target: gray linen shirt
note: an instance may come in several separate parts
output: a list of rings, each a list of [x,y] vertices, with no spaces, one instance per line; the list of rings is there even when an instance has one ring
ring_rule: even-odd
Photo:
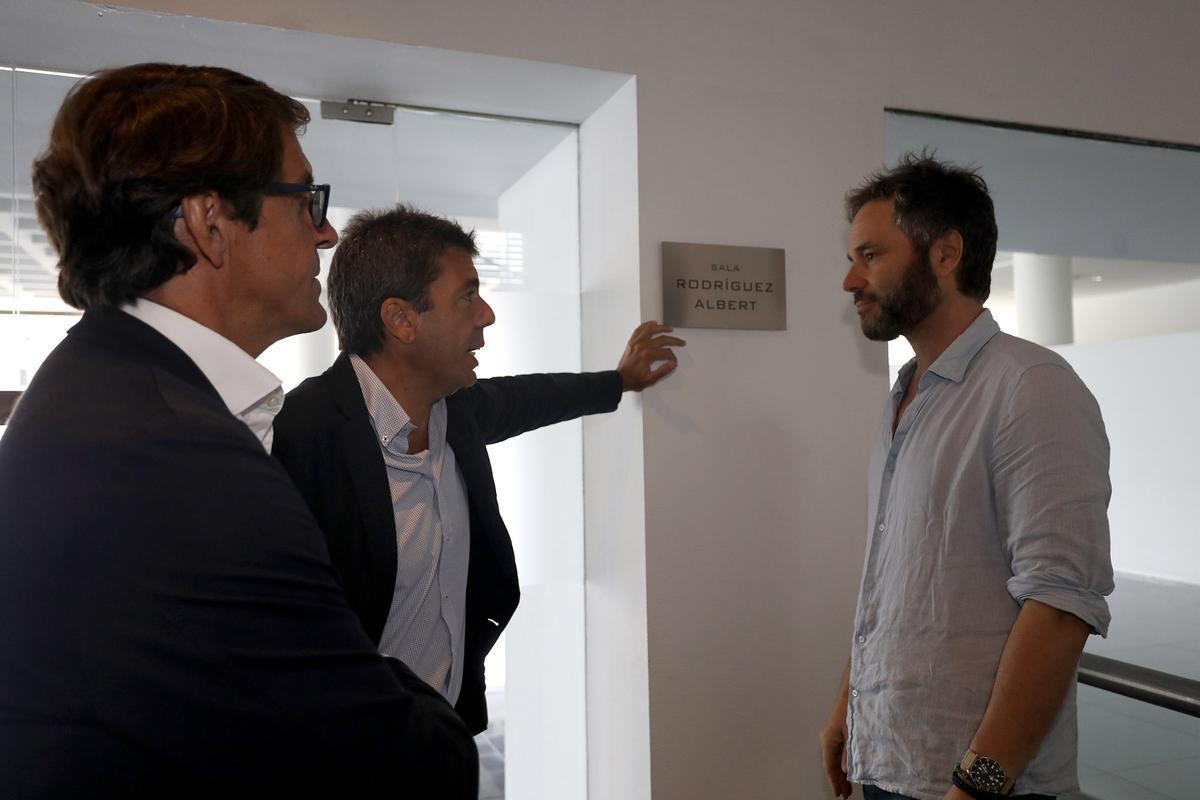
[[[1105,636],[1110,618],[1105,596],[1113,589],[1107,517],[1109,447],[1097,402],[1066,362],[1051,350],[1002,333],[986,309],[927,370],[893,434],[894,414],[916,369],[915,359],[902,368],[885,408],[882,428],[870,459],[867,552],[853,634],[848,712],[850,778],[924,800],[941,800],[950,787],[950,774],[975,733],[989,699],[1001,654],[1021,605],[1029,597],[1077,616]],[[1035,757],[1018,778],[1014,793],[1062,794],[1077,787],[1075,684]]]
[[[465,631],[465,606],[469,559],[469,516],[466,489],[451,448],[446,445],[447,407],[443,398],[431,406],[427,450],[408,455],[408,435],[415,427],[405,410],[364,361],[354,354],[350,358],[380,445],[388,478],[394,510],[397,545],[397,570],[392,603],[381,635],[379,651],[403,661],[414,673],[454,704],[461,690]]]

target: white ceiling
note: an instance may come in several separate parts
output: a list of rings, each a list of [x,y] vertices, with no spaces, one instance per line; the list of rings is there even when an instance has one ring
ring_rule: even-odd
[[[0,58],[7,63],[86,74],[104,66],[151,61],[222,65],[250,74],[285,92],[298,96],[334,99],[355,98],[560,121],[580,124],[631,78],[630,74],[361,39],[117,8],[74,0],[0,0]]]
[[[391,126],[321,118],[318,103],[307,103],[314,118],[301,142],[317,176],[331,176],[333,204],[356,209],[386,205],[399,201],[410,202],[428,211],[460,217],[495,218],[498,197],[575,130],[574,126],[532,123],[457,114],[420,112],[397,109]]]

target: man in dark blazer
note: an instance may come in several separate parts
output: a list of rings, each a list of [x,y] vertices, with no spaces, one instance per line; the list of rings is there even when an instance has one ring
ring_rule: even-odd
[[[685,344],[664,325],[648,322],[636,329],[616,370],[596,373],[531,375],[475,381],[475,350],[483,346],[483,331],[496,317],[480,295],[473,236],[452,222],[402,205],[388,211],[359,213],[346,227],[329,272],[329,299],[343,352],[328,370],[293,390],[277,420],[273,452],[293,477],[325,533],[331,556],[355,611],[383,652],[399,656],[449,699],[474,733],[487,728],[483,661],[517,608],[519,589],[512,544],[500,512],[486,446],[539,427],[616,408],[624,390],[639,391],[663,379],[677,364],[671,347]]]
[[[316,523],[288,476],[269,455],[272,417],[282,395],[278,380],[253,360],[271,341],[322,325],[316,252],[338,240],[325,218],[329,187],[315,185],[295,133],[309,118],[303,105],[248,77],[224,69],[148,64],[101,72],[72,89],[57,117],[46,152],[34,164],[34,189],[39,217],[60,257],[60,293],[86,314],[48,358],[17,405],[0,447],[0,797],[265,797],[358,796],[369,790],[411,797],[473,798],[477,791],[477,758],[471,736],[450,706],[401,663],[380,656],[345,600]]]

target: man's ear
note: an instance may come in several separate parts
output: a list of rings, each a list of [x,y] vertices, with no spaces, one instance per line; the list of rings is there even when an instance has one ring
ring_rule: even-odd
[[[381,304],[379,313],[386,334],[398,340],[405,345],[411,344],[415,339],[420,324],[420,316],[409,302],[400,298],[389,297]]]
[[[225,215],[223,202],[217,192],[209,191],[187,196],[180,201],[180,219],[176,220],[175,229],[176,236],[180,243],[192,250],[198,257],[218,268],[222,267],[227,257],[230,243],[226,227],[232,220]]]
[[[931,245],[929,253],[929,258],[934,274],[943,279],[954,274],[960,266],[963,254],[964,243],[961,233],[956,230],[953,229],[935,239]]]

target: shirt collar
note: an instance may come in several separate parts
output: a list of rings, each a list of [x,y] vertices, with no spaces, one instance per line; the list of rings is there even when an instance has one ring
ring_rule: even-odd
[[[897,404],[900,398],[903,394],[916,368],[917,363],[917,359],[913,357],[901,367],[897,374],[897,378],[893,385],[891,394]]]
[[[951,344],[930,366],[928,371],[959,384],[962,381],[971,362],[980,351],[1000,330],[989,310],[984,309],[968,328],[955,339]]]
[[[414,426],[410,416],[365,361],[356,354],[351,354],[350,358],[351,364],[359,383],[367,410],[381,444],[385,448],[389,446],[393,440],[407,434]],[[407,452],[407,438],[404,440],[404,452]]]
[[[281,380],[238,346],[215,331],[171,309],[140,297],[132,303],[121,306],[122,310],[153,328],[182,350],[196,365],[213,386],[232,414],[239,417],[271,395],[280,391]]]
[[[442,462],[445,451],[447,411],[445,398],[440,399],[431,406],[428,424],[428,452],[428,457],[408,454],[408,435],[416,426],[409,415],[391,392],[365,361],[355,354],[351,354],[350,361],[356,375],[372,425],[382,448],[398,458],[398,464],[407,469],[411,465],[408,459],[422,457],[424,466],[434,478],[440,480]]]

